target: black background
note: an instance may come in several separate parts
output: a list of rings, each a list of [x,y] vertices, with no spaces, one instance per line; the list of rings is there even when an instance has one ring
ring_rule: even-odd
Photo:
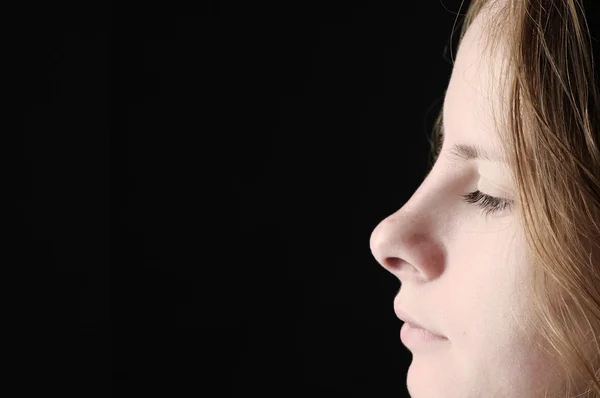
[[[429,133],[453,67],[445,52],[461,1],[431,0],[408,2],[195,2],[51,3],[21,10],[13,33],[23,144],[25,183],[18,195],[25,218],[23,264],[27,274],[22,323],[30,326],[21,369],[32,382],[22,387],[23,394],[34,388],[76,397],[138,396],[283,397],[329,396],[364,397],[406,396],[405,379],[411,356],[398,339],[401,322],[394,315],[392,302],[400,283],[377,264],[369,249],[369,235],[378,222],[404,205],[429,170]]]

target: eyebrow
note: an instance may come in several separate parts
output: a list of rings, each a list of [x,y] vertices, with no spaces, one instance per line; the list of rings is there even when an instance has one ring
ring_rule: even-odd
[[[467,161],[470,160],[481,160],[495,162],[506,163],[505,159],[497,153],[476,145],[468,144],[454,144],[450,150],[451,157],[457,160]],[[442,123],[438,130],[440,145],[443,145],[445,135],[443,123]]]

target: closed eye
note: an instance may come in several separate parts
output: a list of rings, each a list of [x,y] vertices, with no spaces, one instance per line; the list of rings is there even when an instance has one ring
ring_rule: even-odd
[[[490,215],[494,213],[500,212],[514,208],[514,201],[508,199],[495,197],[485,194],[478,190],[461,196],[465,202],[476,205],[483,210],[484,215]]]

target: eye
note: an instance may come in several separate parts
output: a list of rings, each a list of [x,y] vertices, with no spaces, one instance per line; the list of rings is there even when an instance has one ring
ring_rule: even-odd
[[[514,206],[514,201],[507,199],[494,197],[483,193],[478,190],[465,195],[461,195],[465,202],[475,204],[483,210],[484,215],[488,215],[510,209]]]

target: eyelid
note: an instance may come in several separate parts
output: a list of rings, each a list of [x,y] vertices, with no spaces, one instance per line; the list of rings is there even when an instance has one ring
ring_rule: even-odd
[[[505,185],[496,182],[485,176],[480,173],[480,181],[484,182],[484,190],[488,186],[492,188],[493,192],[499,193],[500,197],[501,198],[509,200],[512,196],[510,188]],[[485,174],[492,174],[490,172]]]
[[[462,196],[464,201],[468,203],[473,204],[480,208],[483,212],[485,216],[504,211],[513,209],[515,204],[513,200],[509,199],[492,196],[484,193],[478,190],[469,193]]]
[[[440,121],[435,128],[436,133],[434,143],[432,164],[436,163],[442,150],[444,141],[443,130],[443,121]],[[507,177],[508,181],[512,181],[510,174],[507,168],[500,165],[506,165],[503,163],[496,163],[490,164],[485,162],[481,162],[478,167],[486,169],[490,165],[490,173],[495,173],[499,170],[503,173],[502,175]],[[504,193],[503,196],[512,196],[509,186],[497,183],[488,178],[482,177],[487,181],[496,189]],[[457,160],[457,155],[449,156],[453,159]],[[500,169],[497,167],[500,166]]]

